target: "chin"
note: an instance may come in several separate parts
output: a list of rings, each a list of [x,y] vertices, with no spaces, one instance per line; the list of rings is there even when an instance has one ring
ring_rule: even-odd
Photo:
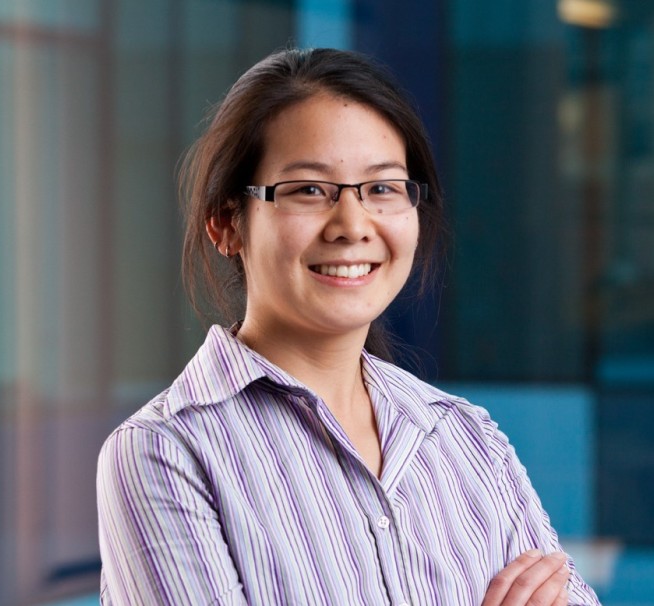
[[[354,334],[363,331],[367,332],[372,322],[379,317],[380,314],[373,316],[367,315],[359,317],[342,318],[342,316],[330,322],[325,322],[324,325],[329,333],[336,335],[344,335],[350,333]]]

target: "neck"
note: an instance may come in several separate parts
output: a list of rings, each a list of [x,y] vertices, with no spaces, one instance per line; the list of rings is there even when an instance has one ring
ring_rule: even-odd
[[[276,330],[266,326],[265,330],[246,319],[236,336],[244,343],[290,374],[319,395],[333,412],[344,412],[360,404],[361,400],[365,395],[361,369],[361,354],[367,334],[367,327],[344,335],[322,335],[318,336],[306,334],[290,337],[289,332],[282,327]]]
[[[238,338],[313,390],[326,404],[371,472],[380,478],[382,467],[382,451],[374,409],[363,380],[361,365],[361,353],[369,327],[339,335],[312,335],[305,332],[292,331],[280,326],[259,326],[248,320],[247,316],[238,334]]]

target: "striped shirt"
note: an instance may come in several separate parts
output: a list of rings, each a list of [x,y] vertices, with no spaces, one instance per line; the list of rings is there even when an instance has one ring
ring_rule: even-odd
[[[400,369],[362,352],[363,375],[375,412],[382,449],[383,468],[380,480],[370,472],[327,406],[315,393],[236,339],[228,330],[214,326],[199,351],[173,385],[122,424],[107,440],[99,458],[98,487],[100,543],[103,566],[101,597],[103,605],[344,605],[480,605],[492,577],[525,550],[538,547],[546,553],[561,549],[554,530],[513,450],[485,410],[436,389]],[[600,604],[569,562],[572,572],[569,588],[570,604]]]

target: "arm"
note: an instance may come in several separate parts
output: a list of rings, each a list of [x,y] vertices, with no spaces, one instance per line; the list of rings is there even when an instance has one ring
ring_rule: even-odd
[[[566,558],[565,554],[557,552],[544,556],[537,550],[531,550],[519,556],[492,579],[484,599],[482,606],[501,606],[533,604],[540,604],[544,606],[566,606],[568,602],[568,592],[566,586],[570,575],[569,570],[565,564]]]
[[[211,505],[212,499],[202,475],[190,454],[184,451],[168,437],[147,429],[132,427],[118,430],[107,440],[100,454],[97,480],[100,544],[108,603],[115,605],[130,604],[212,604],[222,606],[247,606],[238,575],[223,537],[217,513]]]
[[[563,557],[558,538],[526,473],[504,434],[498,430],[496,425],[486,416],[484,420],[485,430],[490,439],[490,447],[497,464],[498,483],[500,491],[500,512],[507,530],[507,547],[506,560],[508,564],[492,581],[483,606],[492,606],[502,604],[524,604],[530,598],[543,600],[539,603],[555,605],[566,604],[577,606],[599,606],[599,602],[593,591],[586,585],[577,572],[571,559]],[[540,550],[546,557],[534,556],[533,549]],[[560,593],[566,587],[565,594]]]

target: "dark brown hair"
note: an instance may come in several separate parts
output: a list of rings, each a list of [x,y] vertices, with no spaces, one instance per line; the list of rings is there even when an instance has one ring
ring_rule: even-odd
[[[243,318],[246,292],[245,276],[239,255],[227,260],[216,253],[205,231],[206,221],[212,216],[243,221],[246,202],[244,187],[249,184],[263,154],[265,129],[268,123],[283,110],[318,93],[330,93],[371,107],[391,122],[405,138],[409,178],[428,184],[429,196],[418,207],[420,234],[414,264],[422,290],[434,279],[436,250],[442,245],[442,197],[426,132],[416,111],[388,71],[368,58],[355,52],[330,49],[291,49],[272,54],[255,65],[240,77],[214,111],[207,129],[189,151],[182,164],[180,184],[186,219],[183,259],[183,277],[192,305],[203,320],[232,323]],[[374,322],[366,343],[367,350],[386,358],[390,356],[389,346],[379,322]]]

